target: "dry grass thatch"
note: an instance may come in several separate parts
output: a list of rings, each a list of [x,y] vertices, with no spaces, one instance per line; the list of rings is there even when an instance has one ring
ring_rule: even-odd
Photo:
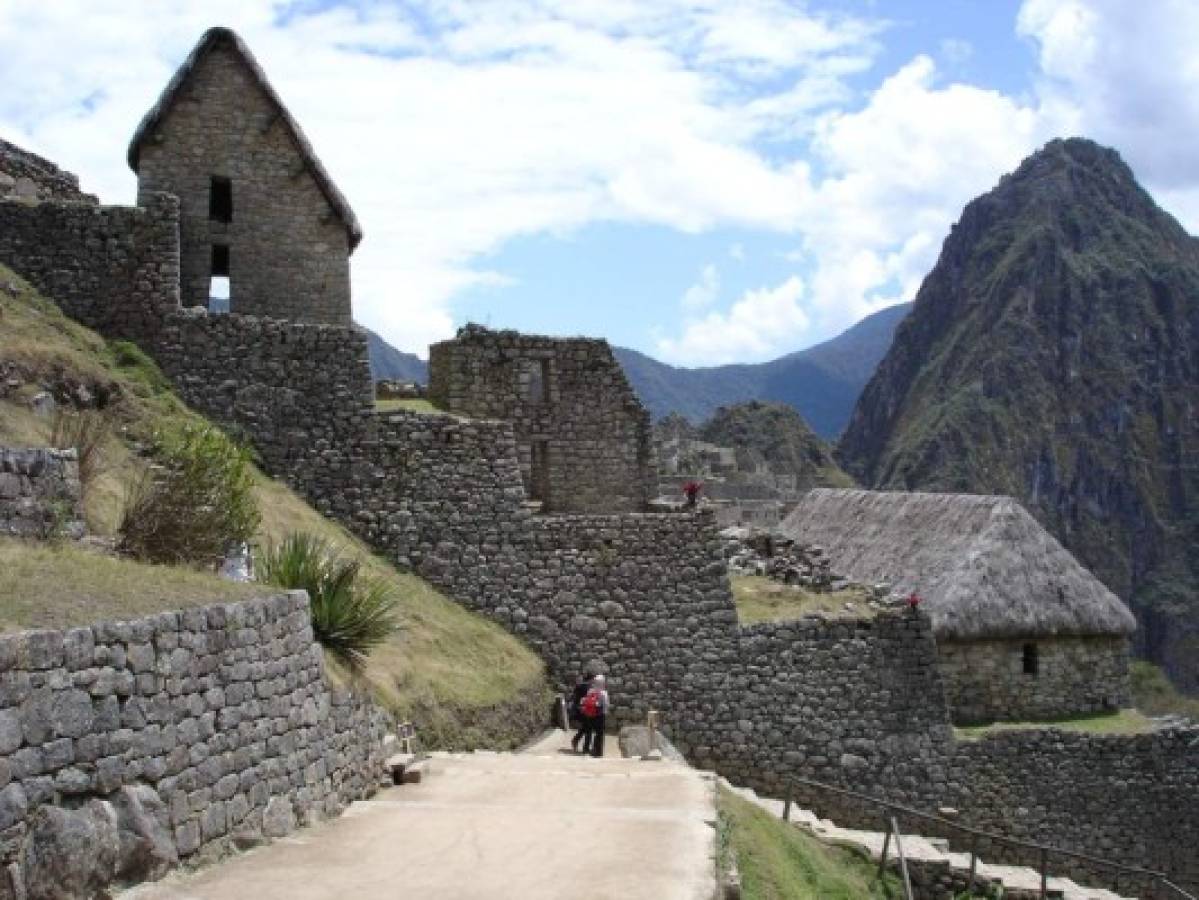
[[[787,536],[823,547],[837,571],[862,582],[889,582],[897,591],[919,593],[940,637],[952,639],[1010,638],[1061,635],[1126,635],[1135,630],[1135,620],[1127,607],[1049,534],[1019,503],[1008,497],[953,494],[901,493],[830,489],[812,490],[779,527]]]
[[[141,145],[152,134],[180,96],[190,76],[207,54],[220,47],[230,47],[244,64],[257,84],[276,108],[282,121],[289,131],[306,165],[324,196],[345,225],[348,234],[351,252],[363,237],[362,227],[345,197],[336,186],[299,125],[268,81],[264,72],[243,40],[231,28],[215,27],[207,30],[164,89],[158,100],[142,119],[133,136],[127,152],[127,160],[131,168],[137,173]]]

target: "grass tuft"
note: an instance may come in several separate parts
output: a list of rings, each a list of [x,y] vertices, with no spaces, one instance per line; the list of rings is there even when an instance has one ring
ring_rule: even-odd
[[[739,619],[744,624],[797,619],[807,615],[819,615],[829,618],[873,618],[879,610],[867,602],[867,594],[863,589],[851,588],[834,592],[816,592],[797,585],[787,585],[763,576],[731,576],[730,580]]]

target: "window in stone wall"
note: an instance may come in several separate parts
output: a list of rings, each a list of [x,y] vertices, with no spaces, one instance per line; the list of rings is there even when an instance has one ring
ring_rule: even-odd
[[[549,402],[549,364],[547,360],[525,360],[523,367],[523,373],[525,384],[525,398],[527,402],[535,404],[544,404]]]
[[[1023,645],[1023,672],[1028,675],[1037,675],[1039,672],[1039,665],[1038,646],[1034,643],[1027,643]]]
[[[228,245],[214,244],[212,247],[209,298],[208,308],[212,312],[230,312],[231,304],[230,254]]]
[[[549,445],[547,440],[533,440],[530,445],[530,463],[529,496],[531,500],[545,502],[548,498],[549,463],[548,465]]]
[[[225,223],[231,222],[233,213],[233,196],[231,179],[213,175],[210,180],[209,220]]]

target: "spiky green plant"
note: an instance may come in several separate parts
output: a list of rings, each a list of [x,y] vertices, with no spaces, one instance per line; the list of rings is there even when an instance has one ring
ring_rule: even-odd
[[[280,544],[272,544],[258,554],[256,572],[259,580],[285,588],[306,590],[309,596],[313,629],[316,639],[329,651],[353,670],[360,670],[373,648],[387,639],[398,627],[396,600],[385,583],[379,580],[360,580],[361,566],[359,559],[346,557],[327,541],[310,533],[298,532],[288,535]]]

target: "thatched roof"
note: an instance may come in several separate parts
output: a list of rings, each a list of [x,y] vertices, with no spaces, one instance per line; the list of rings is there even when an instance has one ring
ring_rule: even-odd
[[[889,582],[897,591],[919,593],[938,636],[953,639],[1013,638],[1060,635],[1127,635],[1137,626],[1129,609],[1050,535],[1019,503],[1008,497],[994,496],[812,489],[779,527],[788,537],[822,547],[837,572],[861,582]]]
[[[345,197],[335,185],[298,124],[268,81],[264,72],[243,40],[232,29],[215,27],[208,29],[164,89],[158,100],[139,123],[128,148],[127,159],[131,168],[137,173],[141,146],[154,132],[170,111],[189,79],[203,59],[215,49],[223,47],[232,50],[245,66],[253,79],[276,109],[282,123],[288,130],[305,164],[325,198],[347,228],[351,253],[364,236],[361,225]]]

